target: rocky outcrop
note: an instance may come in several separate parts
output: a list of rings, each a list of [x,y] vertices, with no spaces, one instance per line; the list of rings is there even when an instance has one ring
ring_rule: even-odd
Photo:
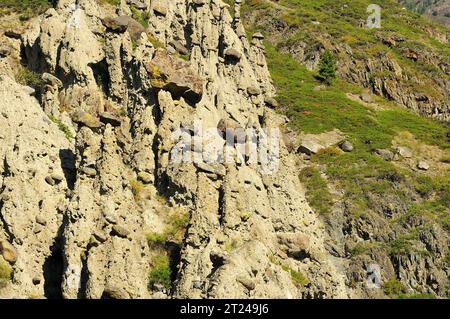
[[[310,297],[347,297],[347,292],[343,276],[328,259],[322,238],[322,226],[307,204],[295,170],[295,160],[282,145],[279,169],[272,175],[262,171],[260,165],[236,161],[220,164],[204,162],[176,163],[171,159],[176,142],[172,137],[173,130],[181,127],[189,129],[195,123],[206,129],[219,127],[219,123],[234,123],[233,128],[276,127],[284,122],[265,105],[275,105],[273,88],[265,61],[261,35],[249,43],[239,19],[240,4],[236,2],[234,20],[226,4],[219,0],[195,2],[181,0],[142,2],[137,10],[148,10],[148,29],[130,33],[130,7],[122,1],[117,17],[107,13],[94,2],[65,0],[33,22],[23,37],[24,61],[30,69],[40,73],[45,84],[40,97],[42,108],[12,80],[3,78],[2,98],[11,100],[6,111],[18,104],[30,123],[4,120],[9,129],[1,154],[4,158],[2,172],[1,238],[11,243],[18,252],[12,283],[2,295],[24,297],[35,294],[48,297],[84,298],[211,297],[274,297],[289,298]],[[166,205],[189,213],[188,227],[181,245],[175,247],[182,256],[174,261],[174,284],[167,290],[147,282],[153,258],[160,251],[147,244],[146,234],[151,231],[162,232],[166,218],[161,212]],[[40,166],[32,172],[35,182],[26,186],[30,172],[27,165]],[[67,139],[61,131],[65,126],[75,134],[75,140]],[[41,130],[38,134],[21,131],[22,124]],[[220,129],[211,137],[225,146]],[[294,281],[292,273],[304,275],[305,281]],[[171,47],[188,56],[190,61],[184,61]],[[27,148],[11,139],[17,134]],[[301,236],[308,242],[295,240],[279,240]],[[12,156],[20,159],[23,153],[24,161],[11,161]],[[59,126],[48,121],[48,114]],[[167,204],[161,204],[161,197],[166,198]],[[37,116],[29,117],[32,108]],[[42,237],[38,242],[31,234]],[[236,155],[237,149],[227,146]],[[25,186],[28,192],[18,192]]]
[[[256,33],[249,42],[240,19],[240,1],[231,8],[221,0],[199,1],[122,1],[115,13],[90,0],[61,0],[42,16],[32,21],[21,40],[22,62],[43,79],[34,96],[5,74],[0,77],[0,125],[7,128],[0,133],[0,250],[13,269],[12,282],[0,291],[1,297],[94,298],[342,298],[359,296],[363,293],[348,283],[345,255],[338,243],[333,253],[325,226],[306,202],[303,186],[298,179],[297,155],[282,141],[265,154],[276,162],[252,161],[240,152],[259,136],[251,135],[244,143],[239,132],[264,128],[269,135],[287,122],[273,110],[277,103],[264,55],[263,36]],[[171,260],[167,266],[171,276],[161,283],[151,279],[152,270],[160,266],[161,255]],[[191,142],[199,133],[208,131],[208,137],[222,152]],[[181,149],[191,151],[191,161],[176,161],[180,140],[187,138]],[[321,141],[324,147],[341,142],[343,137],[332,131],[330,140]],[[412,257],[397,262],[413,272]],[[429,233],[423,233],[432,245],[443,245]],[[412,283],[417,278],[405,272],[404,277]],[[231,129],[235,129],[231,144],[226,134]],[[355,273],[365,271],[367,265],[363,263]],[[224,160],[225,154],[231,155],[232,160]],[[337,226],[343,220],[336,217]]]

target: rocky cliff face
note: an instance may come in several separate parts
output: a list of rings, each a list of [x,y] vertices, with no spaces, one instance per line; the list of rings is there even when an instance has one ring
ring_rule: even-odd
[[[328,242],[330,234],[306,201],[303,187],[298,178],[298,157],[281,142],[278,169],[274,172],[263,171],[261,162],[250,162],[245,156],[227,163],[210,163],[206,157],[207,151],[192,145],[185,146],[200,161],[179,163],[173,159],[179,141],[173,138],[173,130],[184,128],[181,135],[194,136],[200,126],[214,131],[210,138],[236,157],[239,145],[229,145],[220,134],[228,128],[262,129],[282,127],[287,120],[273,110],[275,91],[266,65],[262,34],[255,34],[249,42],[240,18],[241,1],[235,1],[232,8],[220,0],[121,1],[118,7],[87,0],[59,0],[55,7],[29,22],[23,30],[5,20],[1,40],[5,48],[0,61],[0,122],[3,129],[0,138],[0,261],[12,269],[11,281],[1,286],[0,297],[97,298],[238,298],[244,297],[291,298],[342,298],[381,295],[380,291],[366,291],[365,285],[354,287],[348,277],[346,256],[330,253]],[[31,88],[13,80],[17,69]],[[366,273],[367,264],[360,263],[357,273]],[[438,286],[446,275],[439,273]]]
[[[171,152],[176,143],[171,136],[172,129],[192,126],[196,120],[205,128],[217,128],[219,123],[229,123],[244,128],[276,127],[284,121],[267,106],[274,94],[266,64],[261,39],[257,36],[249,44],[239,17],[239,2],[231,11],[222,1],[148,1],[141,3],[148,13],[147,32],[130,17],[137,9],[122,2],[119,8],[101,7],[95,2],[60,0],[56,7],[33,21],[20,39],[3,39],[13,46],[21,45],[21,62],[43,79],[33,97],[30,88],[19,85],[6,74],[1,77],[2,122],[3,132],[1,148],[2,167],[1,241],[12,245],[17,256],[11,284],[2,290],[2,296],[26,297],[37,296],[75,298],[217,297],[348,297],[344,279],[325,251],[322,225],[306,203],[302,187],[295,173],[295,159],[282,146],[279,171],[271,175],[262,173],[258,164],[234,163],[226,164],[190,163],[177,164],[170,160]],[[162,234],[178,215],[187,216],[187,226],[178,242],[173,238],[157,247],[148,241],[147,234]],[[174,284],[166,287],[158,282],[149,283],[149,271],[155,268],[160,255],[169,256]],[[13,65],[13,55],[1,59]],[[181,55],[188,55],[188,63]]]

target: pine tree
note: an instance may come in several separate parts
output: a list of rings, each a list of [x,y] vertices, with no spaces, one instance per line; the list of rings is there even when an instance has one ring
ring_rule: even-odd
[[[331,51],[330,50],[326,50],[321,58],[319,68],[319,73],[318,78],[322,81],[329,85],[333,82],[332,81],[336,78],[336,61],[335,57]]]

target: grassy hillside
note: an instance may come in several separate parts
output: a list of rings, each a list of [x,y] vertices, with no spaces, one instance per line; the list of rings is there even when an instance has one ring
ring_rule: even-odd
[[[447,0],[400,0],[400,3],[410,10],[427,16],[431,19],[444,24],[450,27],[450,2]]]
[[[441,25],[433,24],[425,18],[402,8],[396,1],[390,0],[381,1],[381,29],[371,29],[366,27],[366,21],[369,15],[367,8],[373,2],[366,0],[342,1],[316,0],[312,1],[298,0],[282,0],[275,2],[264,0],[248,0],[244,7],[245,21],[251,29],[266,32],[269,41],[279,50],[287,52],[298,52],[300,42],[304,45],[305,54],[296,59],[312,60],[314,53],[324,47],[334,50],[341,66],[340,73],[348,79],[352,79],[353,75],[357,76],[353,82],[369,87],[375,87],[389,80],[391,86],[399,85],[402,90],[401,94],[411,96],[419,93],[436,104],[448,109],[450,102],[448,94],[448,86],[450,82],[450,46],[448,42],[450,30]],[[358,73],[367,69],[371,64],[377,71],[365,76]],[[401,70],[401,75],[396,71],[396,67],[386,66],[381,57],[393,65],[398,65]],[[385,89],[377,88],[379,94],[389,95]],[[399,103],[400,98],[395,97]]]
[[[344,214],[348,224],[357,225],[357,233],[364,234],[369,228],[372,233],[364,236],[364,241],[355,243],[354,238],[348,237],[345,244],[349,258],[356,264],[368,256],[373,260],[382,260],[386,255],[394,262],[400,256],[417,253],[421,256],[433,256],[433,260],[442,267],[449,267],[450,260],[441,253],[429,251],[421,243],[419,235],[438,225],[448,235],[450,231],[450,124],[419,116],[383,97],[373,96],[373,103],[366,104],[352,98],[366,92],[365,88],[338,77],[331,85],[325,85],[317,78],[317,71],[311,71],[299,61],[293,50],[285,50],[302,42],[313,48],[315,42],[319,48],[325,42],[331,47],[346,44],[353,50],[353,54],[366,60],[369,55],[376,59],[384,55],[390,55],[410,76],[423,79],[421,89],[427,92],[433,92],[432,76],[438,76],[448,79],[450,75],[432,63],[425,61],[411,61],[403,56],[404,48],[422,48],[438,56],[441,61],[449,61],[450,47],[431,35],[437,33],[449,33],[444,27],[434,25],[418,15],[404,10],[394,1],[383,1],[382,30],[361,28],[359,23],[367,17],[366,9],[370,1],[282,0],[276,2],[257,0],[248,0],[244,8],[244,23],[251,32],[263,32],[266,36],[266,55],[281,107],[278,111],[290,117],[290,126],[299,133],[309,133],[316,134],[338,129],[344,133],[354,146],[354,151],[346,153],[334,146],[321,151],[303,163],[299,176],[306,187],[308,200],[315,210],[327,220],[341,219]],[[386,149],[395,153],[398,145],[411,148],[414,154],[412,160],[399,156],[391,161],[386,161],[375,154],[375,149]],[[404,38],[399,47],[391,47],[380,40],[394,35],[398,38]],[[417,170],[416,163],[422,159],[430,161],[434,167],[428,171]],[[335,52],[337,60],[345,59],[345,53]],[[430,293],[417,288],[414,293]],[[398,293],[389,296],[409,297]],[[398,278],[394,278],[395,282],[403,285]],[[278,27],[284,31],[277,34]]]
[[[423,143],[438,146],[449,156],[450,142],[446,135],[449,130],[449,126],[414,114],[380,98],[376,101],[385,107],[381,110],[375,110],[352,100],[347,97],[346,93],[359,93],[363,89],[339,80],[324,89],[318,91],[314,89],[321,84],[316,78],[314,73],[308,70],[288,55],[280,53],[273,46],[267,45],[267,56],[272,76],[277,87],[281,104],[287,107],[285,112],[291,120],[291,124],[298,132],[317,133],[329,131],[336,128],[347,134],[356,150],[348,154],[331,148],[312,157],[313,164],[326,164],[325,172],[332,180],[345,189],[345,195],[356,203],[355,212],[367,209],[366,207],[377,204],[370,202],[364,194],[368,192],[384,193],[401,192],[398,188],[398,179],[417,188],[426,187],[429,198],[425,197],[418,203],[409,202],[411,209],[419,213],[431,213],[443,217],[442,222],[449,228],[450,190],[450,174],[430,177],[425,174],[404,169],[391,162],[386,161],[374,154],[373,150],[390,148],[394,139],[408,132]],[[446,160],[443,156],[442,161]]]
[[[20,18],[24,20],[44,12],[46,10],[51,6],[51,0],[0,0],[0,16],[14,12],[19,14]]]

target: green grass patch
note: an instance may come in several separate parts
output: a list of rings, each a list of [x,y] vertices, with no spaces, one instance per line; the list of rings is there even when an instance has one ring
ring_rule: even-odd
[[[162,254],[155,256],[152,260],[152,265],[149,274],[149,285],[152,287],[157,284],[161,285],[167,289],[170,289],[172,282],[171,280],[172,276],[172,269],[171,271],[169,256]]]
[[[299,175],[300,179],[306,187],[306,195],[309,203],[317,213],[322,214],[326,214],[330,213],[333,205],[333,199],[328,189],[326,180],[322,177],[320,173],[316,168],[312,167],[307,167],[302,170]]]
[[[391,297],[395,297],[406,293],[406,289],[402,283],[401,282],[401,281],[394,277],[393,277],[383,284],[382,283],[382,288],[385,294]]]
[[[70,141],[74,139],[74,137],[71,131],[68,126],[63,123],[60,119],[55,118],[55,117],[50,115],[49,117],[51,121],[55,123],[58,127],[64,134],[66,138]]]
[[[20,84],[32,87],[36,89],[40,89],[44,86],[44,82],[42,81],[41,76],[40,74],[33,71],[32,71],[26,67],[20,65],[15,75],[15,80]]]
[[[445,124],[420,116],[379,99],[379,103],[385,103],[387,109],[376,111],[349,99],[346,92],[359,93],[361,89],[338,79],[328,86],[317,89],[320,84],[314,74],[298,63],[291,56],[278,52],[269,42],[266,47],[269,68],[278,91],[278,99],[284,107],[283,112],[291,119],[290,124],[292,128],[300,132],[316,134],[337,129],[346,134],[354,146],[354,151],[348,153],[337,152],[331,148],[321,151],[311,158],[313,164],[325,165],[324,173],[328,176],[329,180],[345,190],[344,199],[349,200],[355,205],[349,209],[358,215],[379,204],[370,200],[368,194],[395,195],[401,199],[408,200],[403,188],[399,187],[399,183],[416,185],[418,192],[432,194],[419,202],[410,203],[413,211],[428,210],[436,213],[435,207],[440,212],[449,211],[449,174],[436,178],[427,178],[420,174],[407,171],[375,155],[374,150],[380,148],[387,149],[391,147],[393,139],[401,132],[410,131],[419,141],[445,149],[450,148],[450,144],[446,136],[449,128]],[[320,174],[311,170],[301,178],[306,185],[309,200],[322,211],[328,211],[330,202],[324,181],[319,178]],[[325,200],[321,202],[321,195]]]
[[[5,261],[4,260],[0,260],[0,288],[1,288],[7,285],[10,281],[12,277],[13,270],[9,264]]]
[[[361,255],[365,255],[375,248],[382,247],[383,245],[382,243],[376,242],[359,242],[352,248],[351,248],[349,252],[351,257],[355,257]]]
[[[0,16],[5,15],[12,13],[18,13],[21,20],[27,20],[44,12],[51,7],[51,0],[2,0],[0,3]]]
[[[287,265],[283,265],[281,266],[283,270],[290,273],[293,283],[297,286],[302,286],[300,287],[307,286],[310,282],[301,272],[294,270]]]

